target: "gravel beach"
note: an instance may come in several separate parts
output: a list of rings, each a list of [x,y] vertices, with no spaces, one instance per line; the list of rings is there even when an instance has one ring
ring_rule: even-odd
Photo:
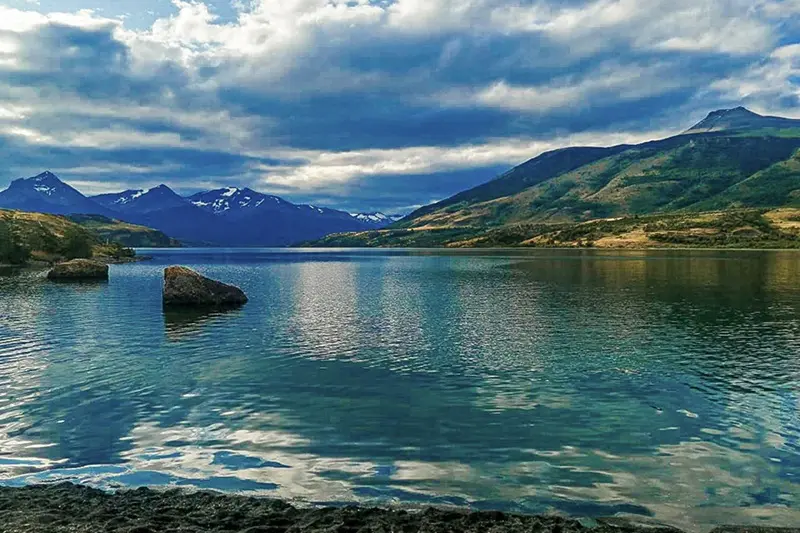
[[[0,487],[0,531],[11,533],[65,532],[162,533],[228,532],[243,533],[340,533],[571,533],[575,532],[600,533],[677,533],[678,529],[629,523],[618,519],[599,519],[590,523],[550,516],[524,516],[493,512],[473,512],[443,509],[430,509],[415,511],[352,507],[330,508],[298,508],[278,500],[204,492],[189,492],[177,490],[157,491],[144,488],[110,493],[86,487],[66,483],[18,488]],[[766,528],[717,528],[714,533],[765,533],[769,531],[800,532],[800,529],[773,530]]]

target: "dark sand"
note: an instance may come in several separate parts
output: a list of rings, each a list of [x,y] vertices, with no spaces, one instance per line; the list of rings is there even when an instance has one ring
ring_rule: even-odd
[[[523,516],[492,512],[473,512],[438,509],[414,511],[348,507],[299,509],[281,501],[206,492],[160,491],[141,489],[113,494],[85,487],[66,484],[10,488],[0,487],[0,531],[10,533],[67,532],[183,533],[206,532],[291,533],[297,532],[334,533],[502,533],[510,532],[561,533],[585,532],[590,533],[675,533],[676,529],[627,524],[617,519],[598,519],[593,527],[585,527],[578,521],[549,516]],[[761,533],[769,530],[758,528],[719,528],[716,533]]]

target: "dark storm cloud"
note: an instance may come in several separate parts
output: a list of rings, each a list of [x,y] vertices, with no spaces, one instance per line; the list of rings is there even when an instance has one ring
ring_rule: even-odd
[[[227,152],[208,149],[174,148],[164,147],[154,148],[123,148],[37,147],[8,136],[0,135],[0,159],[8,161],[3,170],[3,177],[8,181],[21,177],[27,177],[46,169],[60,169],[59,175],[63,178],[80,180],[93,177],[70,171],[71,168],[79,169],[101,163],[114,168],[128,165],[154,169],[145,173],[117,171],[102,174],[103,178],[116,183],[122,181],[134,188],[158,181],[168,182],[180,190],[185,185],[191,188],[193,182],[217,178],[225,179],[239,175],[246,176],[254,164],[266,167],[296,163],[291,160],[284,161],[270,158],[253,158]]]

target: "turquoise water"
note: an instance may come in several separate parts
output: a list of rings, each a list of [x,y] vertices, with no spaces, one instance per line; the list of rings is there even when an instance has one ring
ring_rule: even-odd
[[[583,516],[642,515],[700,532],[715,523],[800,524],[800,255],[792,252],[684,252],[534,251],[216,250],[147,250],[153,261],[112,267],[109,283],[76,285],[48,284],[40,271],[0,277],[0,483],[11,485],[66,479],[102,487],[173,485],[248,492],[314,503],[442,504],[527,512],[558,512]],[[244,308],[222,314],[163,314],[160,297],[163,267],[179,263],[244,288],[251,300]]]

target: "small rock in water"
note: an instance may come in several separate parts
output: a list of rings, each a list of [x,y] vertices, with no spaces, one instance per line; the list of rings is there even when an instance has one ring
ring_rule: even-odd
[[[195,271],[186,267],[178,266],[169,266],[164,272],[163,304],[167,306],[200,307],[214,307],[237,306],[245,303],[249,300],[242,290],[237,287],[206,278]]]
[[[47,278],[51,280],[60,281],[101,280],[107,280],[109,277],[109,265],[86,259],[75,259],[57,264],[48,272]]]

